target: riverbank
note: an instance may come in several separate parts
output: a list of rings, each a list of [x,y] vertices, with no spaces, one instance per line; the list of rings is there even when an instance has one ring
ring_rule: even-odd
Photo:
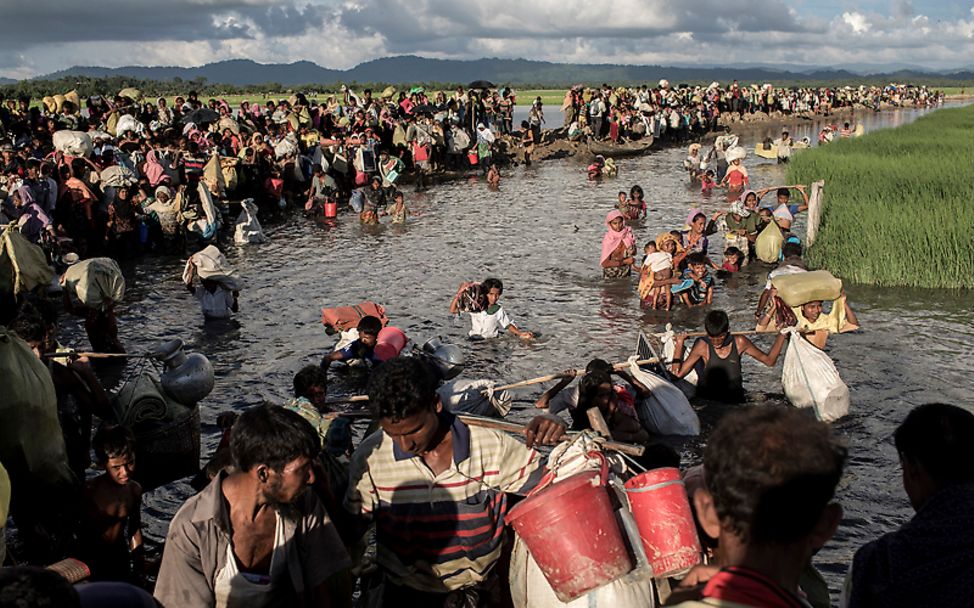
[[[974,195],[974,183],[958,172],[959,166],[974,154],[974,106],[939,110],[910,124],[820,146],[796,156],[789,167],[788,183],[807,183],[824,178],[826,186],[820,233],[807,253],[809,262],[817,268],[827,268],[838,276],[859,283],[889,287],[974,288],[974,277],[969,270],[974,266],[974,218],[968,210]]]

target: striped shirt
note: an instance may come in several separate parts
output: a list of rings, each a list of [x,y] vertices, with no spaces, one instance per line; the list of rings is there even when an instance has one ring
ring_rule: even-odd
[[[404,452],[383,432],[376,432],[363,441],[352,457],[345,508],[353,514],[373,519],[376,523],[377,561],[393,583],[429,592],[445,592],[478,584],[484,580],[501,553],[504,536],[504,520],[508,507],[506,493],[525,494],[539,483],[544,472],[545,460],[539,453],[501,432],[468,426],[448,412],[442,412],[440,421],[451,426],[453,446],[453,466],[436,476],[419,456]]]

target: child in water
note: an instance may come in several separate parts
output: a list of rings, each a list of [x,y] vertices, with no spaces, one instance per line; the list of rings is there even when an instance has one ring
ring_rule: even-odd
[[[392,224],[403,224],[408,216],[413,215],[405,205],[404,200],[404,194],[400,191],[396,191],[394,195],[394,202],[392,208],[384,213],[390,216]]]
[[[707,195],[711,194],[713,189],[718,184],[715,180],[715,174],[713,170],[708,169],[708,170],[698,176],[698,178],[701,184],[701,193]]]
[[[656,242],[650,241],[644,248],[645,255],[641,267],[641,274],[639,290],[643,305],[655,309],[662,307],[666,310],[670,310],[672,303],[672,294],[667,280],[672,278],[673,262],[673,257],[670,253],[658,250]]]
[[[485,299],[485,307],[480,311],[469,310],[472,326],[468,335],[474,339],[495,338],[506,329],[511,333],[524,340],[530,340],[534,338],[533,332],[521,330],[516,326],[498,302],[503,292],[503,284],[501,280],[493,278],[486,278],[481,285],[481,291]],[[461,296],[474,284],[465,282],[461,284],[450,305],[450,314],[458,314]]]
[[[688,266],[681,276],[683,283],[674,287],[685,305],[690,308],[712,304],[714,279],[708,272],[706,256],[701,252],[694,252],[687,256]]]
[[[497,188],[499,185],[501,177],[498,169],[495,163],[491,163],[488,169],[487,174],[487,182],[489,187],[493,188]]]
[[[141,527],[141,486],[131,478],[135,467],[135,437],[127,427],[105,423],[99,428],[92,442],[98,466],[104,470],[102,474],[86,482],[82,496],[82,521],[79,540],[82,559],[92,569],[92,580],[109,580],[126,581],[132,578],[132,563],[134,557],[137,569],[141,571],[143,546]]]
[[[741,263],[744,258],[743,253],[736,247],[731,246],[725,249],[723,263],[721,269],[728,272],[735,273],[740,271]]]
[[[354,337],[350,332],[343,332],[342,340],[338,345],[347,340],[351,340],[341,348],[324,357],[321,363],[321,367],[326,368],[333,362],[337,361],[346,362],[363,362],[376,363],[374,350],[377,343],[378,335],[382,328],[382,323],[380,319],[374,316],[364,316],[359,320]]]

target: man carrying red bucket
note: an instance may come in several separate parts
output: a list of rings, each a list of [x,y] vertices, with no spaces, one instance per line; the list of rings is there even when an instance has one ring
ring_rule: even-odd
[[[541,482],[547,460],[531,446],[556,443],[564,436],[566,425],[556,417],[545,415],[534,418],[526,429],[527,446],[501,432],[469,426],[444,409],[437,396],[437,377],[416,357],[399,357],[388,361],[375,370],[368,387],[370,406],[382,429],[365,439],[353,455],[345,504],[347,510],[364,522],[373,521],[376,525],[377,560],[380,574],[362,584],[368,594],[380,597],[384,606],[496,606],[507,592],[496,584],[501,577],[496,565],[503,551],[508,494],[526,494]]]

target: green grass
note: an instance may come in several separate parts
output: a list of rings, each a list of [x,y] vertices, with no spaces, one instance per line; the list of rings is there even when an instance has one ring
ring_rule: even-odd
[[[859,138],[841,140],[795,155],[789,169],[789,183],[809,183],[824,178],[825,191],[819,235],[807,254],[810,263],[854,282],[884,286],[910,286],[932,288],[974,288],[974,180],[969,167],[974,154],[974,105],[961,108],[939,110],[900,128],[877,131]]]
[[[525,90],[515,89],[518,105],[529,105],[537,96],[541,96],[544,106],[556,106],[560,107],[566,90]],[[277,100],[290,98],[291,93],[282,92],[278,93],[272,92],[260,94],[209,96],[201,95],[200,98],[205,100],[212,97],[225,99],[235,110],[241,101],[245,99],[264,105],[267,100]],[[317,99],[322,102],[329,94],[341,95],[339,90],[331,93],[308,95],[309,99]],[[176,96],[168,96],[167,99],[171,104]],[[361,90],[353,89],[357,94],[361,94]],[[436,91],[429,92],[431,97],[435,95]],[[445,91],[449,97],[453,91]]]

